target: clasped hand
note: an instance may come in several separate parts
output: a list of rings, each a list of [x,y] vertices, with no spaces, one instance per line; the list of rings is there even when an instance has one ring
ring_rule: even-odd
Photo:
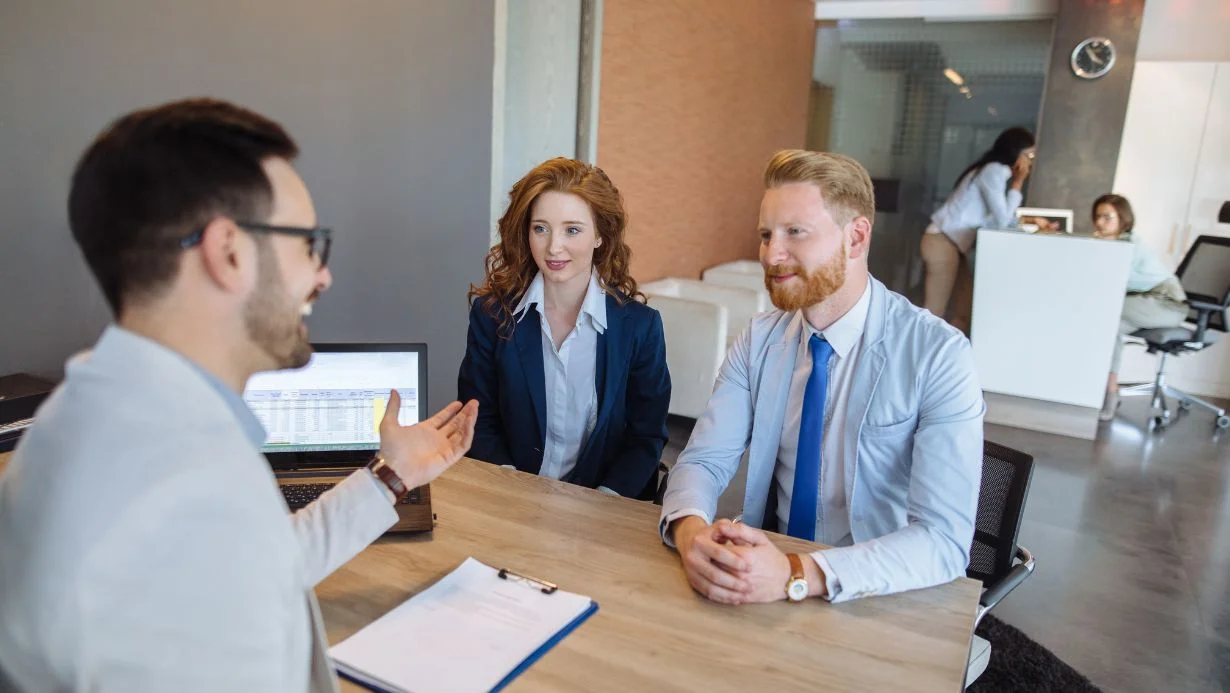
[[[690,516],[677,521],[674,525],[674,536],[688,580],[694,590],[714,601],[727,604],[759,603],[776,601],[786,598],[785,588],[791,574],[789,561],[785,554],[774,545],[763,531],[723,518],[710,526],[700,517]]]

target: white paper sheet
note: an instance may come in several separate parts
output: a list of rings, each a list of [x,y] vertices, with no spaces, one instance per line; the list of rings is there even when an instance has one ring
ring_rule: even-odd
[[[592,608],[591,598],[558,590],[550,595],[523,581],[499,578],[497,570],[469,557],[458,568],[426,590],[413,597],[329,650],[338,670],[381,689],[411,693],[455,693],[490,690],[542,646]]]

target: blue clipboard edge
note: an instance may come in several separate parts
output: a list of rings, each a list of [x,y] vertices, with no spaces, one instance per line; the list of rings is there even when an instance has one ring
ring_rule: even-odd
[[[503,689],[578,627],[599,610],[598,602],[591,600],[590,606],[570,623],[561,629],[515,668],[490,691],[494,693]]]
[[[377,693],[396,693],[395,689],[389,689],[381,687],[371,680],[364,678],[352,675],[334,665],[334,670],[339,677],[362,687],[370,691],[374,691]]]
[[[527,657],[491,690],[494,693],[503,689],[577,628],[600,609],[597,602],[591,600],[590,606],[571,622],[561,629],[541,646]],[[339,668],[334,667],[338,676],[367,689],[379,693],[395,693],[395,691],[381,687],[371,680],[354,676]]]

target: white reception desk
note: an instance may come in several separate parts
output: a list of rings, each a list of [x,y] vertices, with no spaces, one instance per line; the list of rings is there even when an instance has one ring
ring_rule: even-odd
[[[980,229],[977,242],[971,340],[978,374],[987,399],[987,422],[1089,439],[1095,437],[1132,259],[1132,244],[1064,234],[1030,234],[1015,230]]]

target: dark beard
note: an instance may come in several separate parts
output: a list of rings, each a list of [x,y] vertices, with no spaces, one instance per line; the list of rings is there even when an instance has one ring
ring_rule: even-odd
[[[313,352],[312,346],[301,329],[301,306],[292,304],[286,297],[281,274],[272,250],[267,243],[258,243],[258,285],[244,306],[244,323],[248,338],[269,357],[277,369],[295,369],[307,365]]]

